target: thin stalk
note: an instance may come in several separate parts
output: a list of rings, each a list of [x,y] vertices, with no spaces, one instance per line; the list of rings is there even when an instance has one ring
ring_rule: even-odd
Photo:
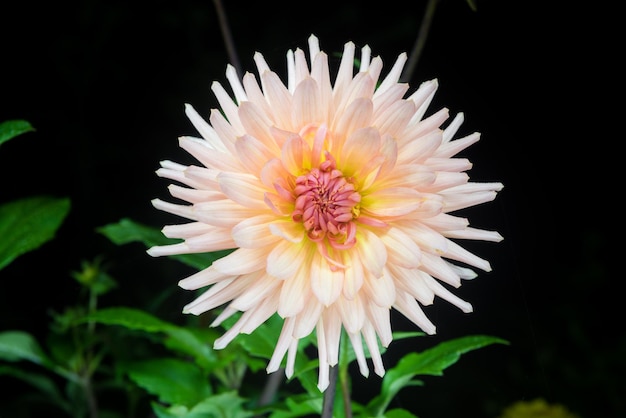
[[[242,70],[234,42],[234,40],[231,32],[226,14],[221,0],[213,0],[218,17],[220,27],[227,52],[231,63],[235,69],[239,77],[243,76],[242,75]]]
[[[433,19],[436,7],[439,0],[429,0],[426,7],[415,43],[409,55],[407,63],[400,79],[403,82],[408,82],[412,77],[425,44],[428,36]]]
[[[330,367],[329,375],[329,385],[324,393],[323,402],[323,406],[322,411],[321,418],[333,418],[333,412],[334,402],[336,390],[336,384],[338,373],[338,365]]]

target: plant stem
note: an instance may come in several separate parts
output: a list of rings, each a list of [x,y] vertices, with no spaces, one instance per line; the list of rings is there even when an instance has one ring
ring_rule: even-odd
[[[227,17],[221,0],[213,0],[218,17],[220,27],[224,41],[231,64],[233,65],[239,77],[243,76],[242,75],[242,70],[235,46],[231,31],[230,30]]]
[[[418,61],[425,44],[434,15],[437,4],[439,0],[429,0],[427,4],[416,40],[410,54],[409,55],[407,64],[400,79],[403,82],[409,82],[413,75]]]
[[[336,384],[338,373],[339,365],[330,367],[329,375],[329,385],[324,393],[323,402],[323,406],[322,411],[321,418],[333,418],[333,412],[334,402],[336,390]]]

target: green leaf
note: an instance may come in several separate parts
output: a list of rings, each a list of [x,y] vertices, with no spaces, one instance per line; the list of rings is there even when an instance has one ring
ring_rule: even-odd
[[[419,353],[410,353],[401,358],[397,365],[388,371],[384,376],[380,394],[367,405],[373,416],[380,417],[392,400],[403,387],[421,385],[420,381],[413,380],[414,376],[423,375],[441,376],[446,368],[457,362],[462,354],[495,343],[508,344],[507,341],[495,337],[478,335],[463,337],[441,343],[434,347]]]
[[[24,120],[11,120],[0,123],[0,145],[5,142],[15,137],[27,132],[35,130],[30,123]]]
[[[151,394],[156,395],[161,402],[175,405],[179,404],[188,407],[195,405],[211,394],[211,389],[206,378],[199,368],[190,362],[174,358],[162,358],[130,363],[120,366],[128,375],[131,380]]]
[[[218,395],[212,396],[200,402],[190,409],[182,405],[174,405],[166,407],[155,402],[151,404],[154,412],[157,418],[246,418],[252,416],[252,413],[243,409],[242,406],[244,399],[237,396],[236,392],[227,392]]]
[[[35,196],[0,205],[0,244],[0,270],[24,253],[34,250],[53,238],[56,232],[69,212],[70,208],[70,200],[66,198],[56,198],[41,196]]]
[[[65,400],[64,400],[53,379],[48,376],[30,371],[25,371],[16,367],[0,365],[0,375],[11,376],[28,384],[39,390],[43,394],[45,395],[46,399],[56,405],[63,410],[70,414],[71,410],[71,405]]]
[[[28,333],[21,331],[5,331],[0,334],[0,359],[15,362],[15,361],[26,360],[41,365],[47,366],[51,364],[50,360],[34,337]]]
[[[143,331],[150,333],[163,333],[168,336],[164,341],[164,345],[168,348],[180,353],[193,356],[198,365],[207,371],[209,371],[216,365],[217,358],[213,350],[207,341],[203,340],[196,334],[185,328],[161,320],[156,317],[141,310],[124,307],[111,307],[96,311],[83,318],[83,322],[94,322],[109,325],[116,325],[125,327],[129,329]]]
[[[417,416],[404,409],[393,409],[388,411],[384,413],[385,418],[418,418]]]
[[[159,229],[141,224],[126,218],[124,218],[117,223],[109,224],[96,229],[114,243],[118,245],[122,245],[134,242],[139,242],[144,244],[148,248],[155,246],[174,244],[180,241],[165,237]],[[174,255],[169,257],[192,267],[199,269],[203,269],[209,266],[216,260],[232,252],[234,250],[223,250],[210,253],[190,254]]]
[[[161,320],[141,310],[123,307],[111,307],[96,311],[88,315],[84,319],[85,322],[95,322],[110,325],[117,325],[136,330],[140,330],[152,333],[157,332],[165,332],[176,326],[167,322]]]
[[[190,412],[192,417],[198,414],[198,416],[214,418],[244,418],[251,417],[253,413],[244,409],[243,406],[245,399],[241,398],[235,391],[231,391],[212,396],[203,400],[192,408]]]

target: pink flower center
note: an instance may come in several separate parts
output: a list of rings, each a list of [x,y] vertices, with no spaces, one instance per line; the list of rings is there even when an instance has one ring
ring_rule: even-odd
[[[347,249],[353,247],[356,241],[356,225],[354,221],[359,216],[359,203],[361,198],[350,178],[346,178],[341,171],[336,168],[336,163],[330,153],[326,152],[326,161],[297,178],[294,192],[296,196],[295,207],[292,213],[292,219],[296,222],[302,222],[310,240],[319,244],[323,244],[324,240],[334,249]]]

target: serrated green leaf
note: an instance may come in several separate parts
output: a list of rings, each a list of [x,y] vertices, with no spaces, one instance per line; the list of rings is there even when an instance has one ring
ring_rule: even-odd
[[[0,244],[0,270],[10,263],[19,256],[25,253],[36,249],[46,242],[52,239],[70,210],[70,200],[66,198],[57,198],[42,196],[35,196],[7,203],[0,205]]]
[[[83,322],[92,322],[110,325],[122,326],[134,330],[144,331],[150,333],[164,333],[167,337],[163,342],[166,347],[174,351],[187,355],[193,356],[198,365],[206,371],[210,371],[215,365],[217,359],[214,352],[209,343],[202,339],[196,334],[185,328],[163,321],[152,315],[144,311],[132,308],[122,307],[111,307],[96,311],[84,317]]]
[[[245,399],[240,397],[235,391],[231,391],[208,397],[197,404],[190,410],[190,416],[195,417],[196,415],[209,418],[245,418],[253,416],[253,413],[244,409],[243,404],[244,406]]]
[[[26,332],[17,330],[15,331],[7,331],[0,333],[0,359],[15,362],[15,361],[26,360],[41,365],[47,366],[51,364],[51,361],[33,336]]]
[[[108,224],[97,229],[97,231],[105,236],[114,243],[118,245],[122,245],[134,242],[139,242],[144,244],[148,248],[155,246],[174,244],[180,241],[165,237],[159,229],[141,224],[126,218],[125,218],[116,223]],[[227,255],[234,250],[224,250],[210,253],[189,254],[175,255],[169,257],[197,269],[203,269],[211,265],[214,261]]]
[[[441,343],[434,347],[419,353],[410,353],[401,358],[397,365],[386,372],[383,380],[380,394],[367,405],[373,416],[381,416],[391,401],[401,389],[408,386],[421,385],[421,381],[412,379],[418,375],[426,375],[441,376],[446,368],[457,362],[461,355],[470,351],[496,343],[503,344],[509,344],[505,340],[495,337],[478,335],[463,337]]]
[[[0,123],[0,145],[5,142],[15,137],[27,132],[35,130],[30,123],[24,120],[8,120]]]
[[[173,405],[180,404],[189,408],[197,404],[209,396],[212,392],[207,380],[199,368],[190,362],[174,358],[161,358],[129,363],[120,366],[128,375],[131,380],[151,394],[155,395],[162,402]]]
[[[117,325],[136,330],[140,330],[152,333],[157,332],[165,332],[176,326],[138,309],[123,307],[111,307],[98,310],[88,315],[84,319],[85,322],[93,322],[110,325]]]

